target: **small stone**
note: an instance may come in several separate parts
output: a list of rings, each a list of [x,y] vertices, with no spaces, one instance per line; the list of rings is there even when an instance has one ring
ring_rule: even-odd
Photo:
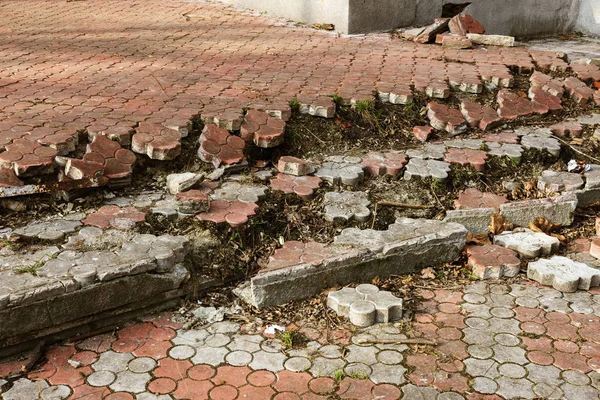
[[[568,258],[559,256],[554,256],[549,259],[541,259],[537,261],[529,263],[527,277],[545,285],[551,286],[555,289],[564,292],[574,292],[578,290],[589,290],[591,287],[600,286],[600,271],[590,267],[586,264],[574,261]]]
[[[279,172],[286,174],[297,176],[303,176],[309,174],[309,167],[306,161],[295,157],[289,156],[284,156],[279,158],[277,166]]]
[[[412,131],[415,138],[423,142],[426,142],[429,137],[433,132],[433,127],[427,125],[425,126],[417,126],[413,127],[413,131]]]

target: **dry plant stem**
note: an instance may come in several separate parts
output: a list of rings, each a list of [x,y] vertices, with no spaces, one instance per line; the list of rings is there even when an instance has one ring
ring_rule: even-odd
[[[362,338],[364,339],[357,339],[358,344],[372,343],[379,344],[412,344],[433,345],[437,345],[437,342],[431,340],[425,339],[414,338],[402,339],[368,339]]]
[[[402,203],[387,201],[380,201],[375,204],[377,205],[394,207],[398,207],[414,209],[429,209],[434,208],[433,206],[429,205],[424,205],[412,204]]]
[[[560,142],[565,145],[567,146],[575,152],[596,162],[600,163],[600,159],[596,158],[585,153],[577,149],[564,140],[556,136],[552,136],[555,138]]]

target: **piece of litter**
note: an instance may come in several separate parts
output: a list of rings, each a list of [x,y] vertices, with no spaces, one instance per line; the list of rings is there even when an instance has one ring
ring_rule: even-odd
[[[273,335],[276,334],[276,331],[280,331],[283,332],[287,329],[283,326],[275,325],[269,325],[264,331],[264,333]]]

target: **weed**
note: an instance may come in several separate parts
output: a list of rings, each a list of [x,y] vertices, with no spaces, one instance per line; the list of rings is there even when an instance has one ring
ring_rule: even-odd
[[[38,271],[42,266],[43,265],[42,260],[37,260],[34,264],[27,266],[20,267],[15,270],[18,274],[22,274],[29,273],[35,276],[38,276]]]
[[[336,93],[335,92],[332,96],[334,103],[339,106],[343,106],[344,105],[344,101],[342,97]]]
[[[292,100],[290,100],[289,104],[293,112],[298,112],[300,109],[301,105],[299,101],[295,96]]]
[[[362,99],[364,100],[359,100],[355,102],[354,107],[354,111],[358,114],[364,118],[365,116],[369,114],[373,114],[375,110],[375,105],[373,100],[369,99]]]
[[[336,381],[338,383],[342,381],[347,375],[344,371],[343,369],[338,369],[334,371],[333,376]]]
[[[348,375],[351,377],[351,378],[364,380],[369,378],[369,376],[363,371],[355,371]]]
[[[286,347],[292,348],[296,348],[303,345],[307,342],[307,338],[301,333],[296,330],[285,330],[287,331],[282,331],[278,333],[278,337]]]

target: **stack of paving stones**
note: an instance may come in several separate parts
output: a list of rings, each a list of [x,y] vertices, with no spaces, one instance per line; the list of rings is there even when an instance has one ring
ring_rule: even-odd
[[[176,129],[155,123],[142,122],[136,129],[136,133],[132,136],[131,143],[131,147],[133,152],[146,155],[151,159],[164,160],[171,160],[177,157],[181,154],[181,138],[187,135],[187,131]]]
[[[247,142],[252,142],[257,146],[263,148],[269,148],[278,146],[282,144],[284,140],[285,121],[281,119],[272,117],[268,113],[255,110],[249,110],[244,117],[244,121],[241,126],[240,131],[240,137]]]
[[[327,306],[334,310],[339,316],[348,317],[351,323],[359,327],[367,327],[377,323],[387,323],[402,319],[403,303],[402,299],[398,298],[388,291],[381,291],[377,286],[370,284],[362,284],[354,288],[346,287],[336,291],[329,291],[327,298]]]
[[[315,169],[304,160],[295,157],[287,156],[283,156],[278,159],[277,167],[279,172],[275,177],[270,180],[270,186],[273,191],[281,191],[287,194],[293,193],[304,199],[309,199],[317,189],[321,186],[322,180],[317,176],[307,176]]]

